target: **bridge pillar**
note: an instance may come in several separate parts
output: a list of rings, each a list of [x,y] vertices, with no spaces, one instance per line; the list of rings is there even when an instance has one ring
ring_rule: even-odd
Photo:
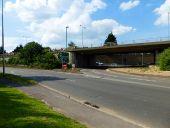
[[[74,52],[69,52],[69,64],[75,64],[76,63],[75,54]]]

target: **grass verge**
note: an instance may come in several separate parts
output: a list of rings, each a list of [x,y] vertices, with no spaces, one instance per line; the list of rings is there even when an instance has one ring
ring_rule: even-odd
[[[9,80],[20,84],[25,84],[23,85],[28,84],[34,85],[38,83],[37,82],[33,80],[28,79],[15,75],[9,74],[5,74],[5,78]],[[0,74],[0,78],[2,78],[3,74],[1,72]]]
[[[54,111],[42,102],[38,100],[26,95],[20,91],[14,88],[10,88],[5,85],[0,84],[0,127],[3,128],[86,128],[86,126],[80,124],[73,120],[68,118],[61,114]]]

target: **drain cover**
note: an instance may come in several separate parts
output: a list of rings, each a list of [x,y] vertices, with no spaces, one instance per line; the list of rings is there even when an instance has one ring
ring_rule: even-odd
[[[85,101],[84,104],[85,104],[94,108],[95,108],[99,109],[100,107],[87,101]]]

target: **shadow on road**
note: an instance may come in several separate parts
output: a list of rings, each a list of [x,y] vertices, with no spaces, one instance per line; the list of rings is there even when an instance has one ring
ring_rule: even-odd
[[[10,87],[15,87],[28,86],[32,86],[27,84],[28,85],[24,84],[22,84],[9,80],[5,78],[0,78],[0,84],[6,85]]]
[[[56,77],[52,76],[27,76],[29,77],[25,77],[25,78],[37,81],[38,82],[49,81],[53,81],[66,80],[67,78]]]

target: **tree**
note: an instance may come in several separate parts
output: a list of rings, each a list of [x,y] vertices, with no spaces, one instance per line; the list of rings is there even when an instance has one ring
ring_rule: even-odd
[[[0,47],[0,54],[3,54],[3,49],[4,48]],[[5,49],[4,52],[5,53],[6,53]]]
[[[52,51],[50,47],[44,47],[44,52],[51,52]]]
[[[111,32],[106,39],[104,43],[104,46],[113,46],[117,45],[117,40],[115,36],[115,34],[114,36],[112,32]]]
[[[58,55],[58,57],[60,61],[60,62],[64,63],[68,63],[69,61],[69,53],[65,52],[60,52]]]
[[[39,44],[36,42],[29,42],[29,43],[25,45],[21,51],[20,55],[20,59],[22,59],[24,64],[29,65],[35,62],[36,61],[36,57],[41,54],[43,53],[43,47]]]
[[[24,48],[23,47],[21,44],[15,48],[13,52],[16,53],[22,52],[20,51]]]
[[[161,70],[166,71],[170,71],[170,48],[169,48],[165,50],[159,55],[158,60],[158,64]]]
[[[71,48],[75,48],[76,46],[76,44],[75,43],[71,41],[68,45],[70,49]]]
[[[61,61],[57,58],[56,57],[50,48],[51,47],[44,47],[44,48],[39,44],[36,42],[29,42],[20,50],[19,50],[20,52],[14,56],[10,57],[8,61],[8,64],[12,64],[15,65],[20,64],[29,66],[33,67],[38,68],[48,69],[61,68]],[[19,51],[18,50],[20,46],[18,46],[15,51]]]
[[[52,52],[47,52],[41,55],[37,56],[37,62],[40,68],[46,69],[50,69],[59,68],[61,67],[61,63],[59,61]]]

